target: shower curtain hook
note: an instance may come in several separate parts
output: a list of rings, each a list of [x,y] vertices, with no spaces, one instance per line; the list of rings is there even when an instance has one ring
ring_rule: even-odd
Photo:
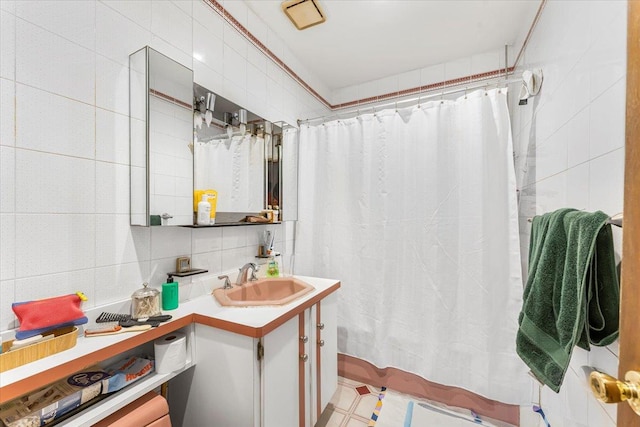
[[[468,87],[465,87],[464,92],[464,99],[467,99],[467,95]]]

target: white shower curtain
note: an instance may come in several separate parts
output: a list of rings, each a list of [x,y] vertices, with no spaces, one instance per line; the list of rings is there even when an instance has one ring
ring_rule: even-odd
[[[194,142],[194,189],[215,189],[218,193],[216,210],[222,212],[258,212],[264,208],[264,181],[265,177],[264,164],[264,139],[247,135],[242,137],[234,136],[229,139],[220,139],[207,142]]]
[[[340,279],[343,285],[339,292],[339,351],[369,361],[379,367],[397,367],[438,383],[461,387],[500,402],[519,404],[530,403],[530,384],[525,367],[515,353],[515,339],[522,292],[515,183],[510,125],[505,90],[474,93],[454,101],[434,102],[401,111],[391,110],[300,128],[299,217],[295,273]]]

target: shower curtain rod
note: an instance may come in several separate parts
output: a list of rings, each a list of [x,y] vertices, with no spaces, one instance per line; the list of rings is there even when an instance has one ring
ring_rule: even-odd
[[[447,91],[442,91],[412,98],[379,104],[375,104],[367,106],[354,108],[341,113],[336,113],[324,116],[301,120],[297,120],[298,126],[318,121],[327,121],[330,119],[341,119],[351,118],[352,115],[356,117],[361,113],[367,110],[371,110],[374,112],[382,108],[392,106],[407,103],[416,102],[416,105],[427,99],[459,93],[481,88],[487,88],[496,85],[513,83],[522,81],[521,78],[514,79],[509,79],[491,82],[484,82],[480,84],[462,86],[460,85],[455,89]]]

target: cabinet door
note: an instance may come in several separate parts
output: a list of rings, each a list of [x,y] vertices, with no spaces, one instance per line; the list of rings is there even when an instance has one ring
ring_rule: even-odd
[[[315,423],[333,396],[337,388],[337,294],[333,293],[322,300],[311,309],[312,335],[312,352],[313,356],[311,388],[312,396],[312,425]]]
[[[196,324],[196,345],[197,353],[196,366],[173,379],[169,388],[170,417],[174,426],[224,426],[259,427],[259,382],[257,352],[257,340],[241,335],[219,329]]]
[[[263,427],[300,427],[305,425],[305,411],[301,404],[305,396],[305,380],[304,370],[308,364],[301,357],[305,354],[305,344],[301,338],[304,334],[300,334],[301,328],[304,332],[304,318],[302,314],[296,316],[263,337],[264,350],[262,380]]]

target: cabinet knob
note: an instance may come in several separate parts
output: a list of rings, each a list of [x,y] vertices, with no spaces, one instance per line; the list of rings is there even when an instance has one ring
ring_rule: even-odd
[[[301,336],[300,339],[303,343],[307,343],[308,341],[308,336],[304,335],[306,336]]]
[[[303,362],[307,362],[309,357],[307,354],[302,354],[301,356],[300,354],[300,358]]]
[[[325,342],[324,340],[320,340],[319,339],[318,344],[320,347],[324,346]]]
[[[325,323],[318,323],[317,326],[318,329],[323,330],[325,325],[323,324]]]

